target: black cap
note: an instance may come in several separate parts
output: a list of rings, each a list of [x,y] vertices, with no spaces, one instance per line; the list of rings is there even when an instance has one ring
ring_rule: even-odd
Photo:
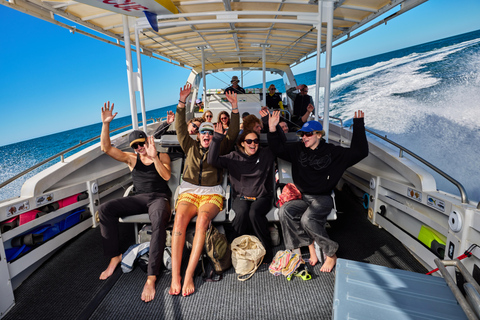
[[[129,138],[131,148],[132,144],[140,142],[145,142],[147,137],[145,133],[146,132],[144,132],[140,130],[135,130],[130,133]]]

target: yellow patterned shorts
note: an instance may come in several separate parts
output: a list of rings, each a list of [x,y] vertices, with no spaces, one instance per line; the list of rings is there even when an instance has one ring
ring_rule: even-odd
[[[189,193],[183,193],[179,195],[179,196],[176,203],[176,209],[178,205],[181,201],[182,201],[190,203],[194,205],[198,208],[205,204],[210,203],[214,204],[218,207],[220,211],[223,210],[223,200],[224,200],[222,196],[218,194],[200,195]]]

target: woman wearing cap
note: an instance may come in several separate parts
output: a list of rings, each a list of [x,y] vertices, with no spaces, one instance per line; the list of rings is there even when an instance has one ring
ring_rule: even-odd
[[[183,175],[183,181],[179,187],[179,195],[176,205],[176,212],[172,236],[172,280],[169,294],[176,295],[181,294],[186,297],[195,291],[194,282],[194,273],[205,242],[205,235],[211,221],[223,208],[223,199],[224,191],[221,185],[223,178],[223,171],[207,163],[207,157],[214,130],[213,123],[204,121],[200,126],[196,140],[191,138],[187,131],[185,119],[185,102],[191,91],[191,84],[186,84],[180,91],[180,98],[177,108],[177,114],[176,129],[179,142],[186,156]],[[231,125],[225,139],[221,142],[220,153],[225,155],[233,146],[239,131],[239,117],[236,93],[225,95],[232,105]],[[180,270],[186,230],[189,223],[195,216],[197,217],[193,245],[185,275],[183,286],[181,284],[181,277]]]
[[[320,270],[324,272],[330,272],[336,264],[338,244],[330,239],[325,228],[326,219],[334,205],[331,193],[347,168],[357,163],[368,155],[368,144],[366,139],[364,123],[364,112],[360,110],[355,113],[353,124],[353,133],[350,148],[346,148],[328,143],[322,138],[325,134],[321,124],[316,121],[307,121],[297,133],[303,140],[290,145],[282,143],[276,127],[279,121],[279,111],[273,112],[269,119],[269,132],[267,136],[269,145],[275,155],[291,163],[293,180],[296,186],[302,194],[302,200],[293,200],[286,203],[279,209],[279,215],[285,242],[285,248],[291,250],[309,245],[311,256],[313,240],[317,243],[326,255],[326,259]],[[319,258],[311,257],[313,265]]]
[[[231,86],[225,89],[224,94],[230,93],[245,94],[245,89],[239,86],[239,80],[237,76],[233,76],[231,82]]]
[[[234,237],[246,234],[253,234],[259,238],[266,250],[266,254],[264,258],[264,262],[270,262],[273,257],[270,235],[266,216],[272,206],[273,194],[274,155],[269,148],[260,148],[259,143],[260,133],[252,130],[243,132],[239,137],[237,143],[237,150],[223,156],[219,156],[219,151],[220,143],[224,137],[222,130],[221,125],[217,124],[214,136],[211,143],[207,161],[211,164],[218,167],[228,169],[229,177],[233,190],[233,202],[232,207],[235,212],[235,217],[232,224],[235,233]]]
[[[171,176],[170,157],[165,153],[158,153],[155,148],[153,136],[147,137],[143,131],[135,130],[129,134],[130,145],[135,152],[125,152],[112,146],[109,135],[109,127],[110,123],[118,113],[112,114],[114,105],[109,102],[103,105],[101,119],[102,117],[101,150],[114,159],[126,163],[132,173],[132,178],[135,189],[135,195],[111,200],[101,205],[99,209],[100,227],[103,240],[104,254],[110,258],[110,262],[106,270],[101,273],[100,279],[104,280],[112,275],[116,267],[122,261],[122,254],[119,247],[118,218],[148,212],[152,227],[152,235],[150,243],[148,269],[148,277],[141,296],[142,301],[149,302],[154,298],[156,277],[160,274],[161,262],[166,240],[166,233],[165,228],[170,218],[170,202],[171,192],[167,183]]]

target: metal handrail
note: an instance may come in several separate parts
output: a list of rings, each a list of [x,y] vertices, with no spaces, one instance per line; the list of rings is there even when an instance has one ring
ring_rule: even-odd
[[[389,139],[385,136],[381,136],[381,135],[368,129],[364,129],[369,133],[374,135],[387,142],[400,149],[399,157],[403,157],[403,152],[405,152],[416,159],[436,172],[456,186],[460,192],[461,196],[461,202],[466,204],[470,203],[469,202],[466,191],[462,184],[443,171],[411,151]]]
[[[476,292],[480,292],[480,287],[472,276],[464,266],[458,259],[450,260],[441,260],[437,258],[434,261],[448,286],[451,290],[454,296],[468,318],[473,320],[478,319],[476,314],[468,302],[465,298],[455,282],[448,272],[445,266],[454,266],[458,269],[465,279],[467,283],[472,285]],[[474,305],[478,305],[478,300],[474,299]]]
[[[64,162],[64,154],[65,154],[71,151],[91,142],[101,137],[101,135],[94,137],[82,142],[82,140],[77,144],[50,157],[38,163],[16,175],[0,184],[0,189],[7,185],[26,174],[47,163],[53,160],[58,157],[60,157],[62,162]],[[132,124],[129,124],[110,131],[110,133],[118,131],[132,126]],[[155,120],[153,118],[147,119],[147,123],[150,120]]]

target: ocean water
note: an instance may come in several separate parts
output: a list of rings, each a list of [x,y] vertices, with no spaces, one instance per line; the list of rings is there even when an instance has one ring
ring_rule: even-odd
[[[332,67],[331,105],[330,115],[343,119],[345,127],[350,125],[355,110],[362,109],[365,113],[366,126],[416,153],[460,182],[466,188],[469,200],[480,201],[480,171],[478,167],[480,152],[480,109],[477,104],[480,99],[480,30],[471,32],[339,65]],[[61,151],[100,134],[101,123],[5,146],[0,146],[0,183],[33,165]],[[1,189],[0,200],[17,196],[24,181],[37,172],[44,169],[45,165]],[[455,186],[432,171],[437,180],[437,188],[450,193],[460,194]],[[297,83],[315,85],[315,71],[296,75]],[[147,112],[147,118],[165,117],[167,110],[174,110],[175,106],[165,107]],[[114,120],[113,129],[130,123],[130,116]],[[266,84],[274,83],[281,93],[285,90],[281,79]]]

